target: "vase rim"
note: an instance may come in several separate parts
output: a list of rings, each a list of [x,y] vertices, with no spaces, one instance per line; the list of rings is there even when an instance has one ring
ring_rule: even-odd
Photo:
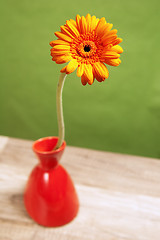
[[[65,149],[66,145],[65,139],[62,144],[58,149],[49,151],[43,151],[39,150],[35,147],[37,143],[42,142],[46,141],[44,140],[49,140],[53,139],[58,140],[58,137],[54,136],[47,136],[49,137],[44,137],[37,139],[39,140],[34,141],[33,145],[32,146],[33,151],[37,153],[46,155],[47,153],[48,155],[51,154],[60,152]]]

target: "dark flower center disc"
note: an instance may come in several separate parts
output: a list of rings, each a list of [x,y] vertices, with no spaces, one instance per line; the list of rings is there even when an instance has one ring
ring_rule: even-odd
[[[87,52],[89,52],[91,50],[91,46],[87,45],[84,46],[84,51]]]

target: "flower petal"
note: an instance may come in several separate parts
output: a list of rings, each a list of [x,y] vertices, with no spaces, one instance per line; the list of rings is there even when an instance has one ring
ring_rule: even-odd
[[[97,62],[93,64],[93,67],[98,77],[99,76],[101,78],[108,78],[109,74],[107,67],[101,62]]]
[[[73,39],[75,38],[74,34],[73,34],[71,30],[70,32],[70,29],[66,26],[61,26],[61,32],[65,34]]]
[[[50,42],[50,46],[54,47],[56,45],[69,45],[69,43],[59,39],[55,40]]]
[[[70,55],[71,56],[70,52],[69,52],[65,50],[58,51],[53,49],[51,49],[51,56],[56,55],[56,56],[61,55],[68,55],[69,56]]]
[[[117,35],[111,35],[102,40],[103,44],[103,46],[109,46],[107,45],[112,44],[113,46],[113,42],[117,39]]]
[[[79,35],[79,32],[75,26],[74,26],[72,22],[68,20],[67,22],[66,20],[66,24],[70,31],[74,37],[79,37],[80,33]]]
[[[84,67],[84,75],[87,80],[87,81],[91,86],[92,84],[94,79],[93,76],[92,65],[90,64],[85,64]]]
[[[106,31],[105,35],[102,37],[102,40],[107,38],[108,37],[109,38],[111,36],[116,36],[117,32],[117,31],[118,30],[114,29],[110,31]]]
[[[105,60],[105,63],[112,66],[118,66],[121,62],[122,61],[118,58],[119,59],[109,59]]]
[[[104,17],[100,19],[95,29],[95,31],[100,38],[102,36],[104,31],[105,31],[106,25],[106,21]]]
[[[105,63],[101,63],[101,67],[103,70],[105,79],[106,78],[108,78],[109,74],[109,72],[107,68],[104,64]]]
[[[60,39],[70,43],[72,42],[72,38],[71,38],[68,36],[60,32],[55,32],[54,34]]]
[[[112,47],[111,46],[111,51],[114,51],[120,54],[121,52],[122,54],[123,50],[121,46],[117,45],[116,45]]]
[[[80,21],[81,33],[84,34],[87,32],[87,27],[86,18],[83,16],[82,16]]]
[[[96,27],[99,21],[99,19],[94,16],[92,16],[91,21],[91,31],[93,31]]]
[[[91,15],[89,14],[87,14],[86,17],[87,28],[87,32],[90,32],[91,28]]]
[[[75,20],[71,19],[69,20],[73,25],[74,26],[77,28],[77,25]]]
[[[87,79],[84,75],[84,73],[81,78],[82,85],[84,85],[84,87],[87,83]]]
[[[60,71],[61,73],[65,73],[66,71],[66,67],[68,66],[63,67]]]
[[[113,24],[107,23],[102,25],[99,33],[98,33],[100,37],[104,37],[104,36],[109,34],[111,31],[110,31],[113,26]]]
[[[62,54],[69,55],[71,54],[70,50],[70,46],[60,45],[55,45],[51,50],[51,54],[64,55]]]
[[[51,49],[59,51],[64,50],[70,51],[70,46],[66,45],[56,45]]]
[[[72,59],[68,64],[66,68],[66,73],[69,74],[73,72],[78,66],[78,63],[76,59]]]
[[[112,43],[113,45],[117,45],[121,43],[123,40],[120,38],[115,39]]]
[[[93,68],[93,74],[97,81],[100,82],[104,81],[105,79],[106,78],[102,77],[95,72],[94,67]]]
[[[114,24],[107,23],[106,26],[106,32],[110,31],[112,29],[113,25]]]
[[[77,69],[77,76],[80,77],[83,75],[84,71],[84,64],[83,63],[79,65]]]
[[[105,81],[105,78],[104,77],[96,76],[96,80],[99,82],[101,82]]]
[[[104,51],[101,56],[102,60],[104,58],[111,59],[115,59],[120,57],[120,55],[116,52],[108,51]]]
[[[54,57],[57,59],[55,60],[57,64],[62,64],[67,62],[71,60],[73,58],[70,56],[63,55],[61,56],[56,57],[58,58]]]
[[[54,56],[56,57],[54,58],[58,58],[60,56],[64,56],[62,55],[67,56],[71,56],[71,54],[65,51],[56,51],[54,50],[53,52],[51,48],[51,50],[51,56],[55,57]]]
[[[78,31],[81,33],[80,21],[81,19],[80,15],[76,15],[76,22]]]

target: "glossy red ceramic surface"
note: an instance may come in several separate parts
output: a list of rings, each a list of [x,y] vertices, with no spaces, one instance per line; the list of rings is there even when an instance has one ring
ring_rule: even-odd
[[[49,227],[55,227],[64,225],[70,222],[77,214],[79,207],[79,203],[76,191],[72,181],[68,173],[59,163],[60,158],[65,148],[66,144],[65,141],[60,148],[56,150],[52,150],[58,141],[58,137],[48,137],[37,140],[33,145],[33,149],[39,159],[39,163],[32,171],[27,184],[24,195],[24,201],[26,209],[31,218],[41,225]]]

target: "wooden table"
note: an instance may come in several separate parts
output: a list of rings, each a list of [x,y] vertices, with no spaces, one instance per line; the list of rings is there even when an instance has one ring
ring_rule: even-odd
[[[23,203],[23,195],[24,187],[30,172],[33,168],[37,161],[32,149],[32,141],[15,139],[1,136],[0,139],[0,240],[97,240],[160,240],[160,161],[155,159],[125,155],[99,151],[91,150],[68,146],[62,158],[61,164],[65,167],[72,177],[76,187],[80,201],[80,210],[78,216],[69,224],[65,226],[57,228],[46,228],[38,225],[29,218],[25,210]]]

